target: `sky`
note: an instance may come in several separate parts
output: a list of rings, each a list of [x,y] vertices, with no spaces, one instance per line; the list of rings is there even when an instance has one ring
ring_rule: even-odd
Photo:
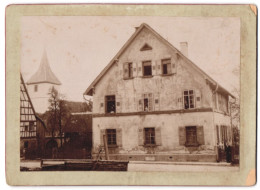
[[[55,74],[62,84],[60,91],[65,95],[66,99],[73,101],[83,101],[83,93],[91,83],[122,47],[135,31],[135,27],[139,26],[143,23],[147,24],[151,27],[178,49],[180,49],[180,42],[188,42],[188,58],[229,91],[232,92],[234,88],[239,89],[240,79],[240,19],[233,17],[160,17],[112,16],[24,16],[21,20],[21,72],[26,82],[37,71],[44,49],[46,50],[50,66]]]

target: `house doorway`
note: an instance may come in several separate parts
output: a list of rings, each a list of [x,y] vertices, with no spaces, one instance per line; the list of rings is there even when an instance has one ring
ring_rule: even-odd
[[[57,158],[58,152],[58,145],[56,141],[54,140],[50,140],[46,145],[45,157],[48,158]]]

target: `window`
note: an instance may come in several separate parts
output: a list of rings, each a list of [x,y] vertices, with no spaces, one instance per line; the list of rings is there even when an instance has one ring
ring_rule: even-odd
[[[152,104],[153,100],[153,94],[151,93],[147,93],[149,94],[143,94],[143,101],[139,101],[139,104],[142,104],[143,102],[143,106],[142,111],[152,111],[153,109],[153,102]]]
[[[184,108],[187,109],[194,108],[194,91],[192,90],[185,90],[183,96],[184,94]]]
[[[31,121],[29,123],[29,131],[34,131],[34,123],[35,122]]]
[[[24,129],[25,132],[28,132],[29,130],[29,126],[26,125]]]
[[[107,129],[106,132],[107,136],[107,140],[108,146],[115,145],[117,145],[116,140],[116,129]]]
[[[133,63],[129,62],[131,63],[124,63],[124,79],[133,78]]]
[[[162,74],[164,75],[171,74],[171,59],[163,59],[162,62]]]
[[[37,92],[38,90],[38,85],[34,85],[34,92]]]
[[[148,98],[144,98],[144,111],[148,111],[148,106],[149,106],[148,102]]]
[[[106,99],[106,113],[115,113],[116,111],[115,96],[113,95],[111,96],[106,96],[105,101]]]
[[[155,145],[155,128],[145,128],[145,145]]]
[[[144,46],[139,50],[141,51],[152,50],[152,47],[150,45],[146,44],[144,44]]]
[[[151,61],[147,61],[143,62],[143,76],[152,76],[152,66]]]
[[[197,140],[197,135],[196,126],[190,126],[186,127],[186,146],[196,146],[198,145]]]

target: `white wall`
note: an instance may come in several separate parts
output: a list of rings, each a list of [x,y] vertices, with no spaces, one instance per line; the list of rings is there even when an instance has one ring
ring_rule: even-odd
[[[39,83],[37,92],[34,91],[34,88],[35,84],[33,84],[27,85],[27,89],[30,97],[32,101],[32,103],[36,112],[39,113],[43,113],[46,111],[47,111],[49,105],[48,98],[49,100],[49,96],[48,94],[51,88],[54,87],[59,91],[60,86],[58,85],[47,83]]]

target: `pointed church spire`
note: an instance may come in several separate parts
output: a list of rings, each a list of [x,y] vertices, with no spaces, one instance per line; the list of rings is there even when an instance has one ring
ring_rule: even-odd
[[[56,85],[61,85],[61,83],[58,79],[54,74],[52,71],[50,66],[48,60],[47,54],[45,49],[44,49],[40,65],[36,73],[28,80],[27,84],[47,83],[58,84]]]

